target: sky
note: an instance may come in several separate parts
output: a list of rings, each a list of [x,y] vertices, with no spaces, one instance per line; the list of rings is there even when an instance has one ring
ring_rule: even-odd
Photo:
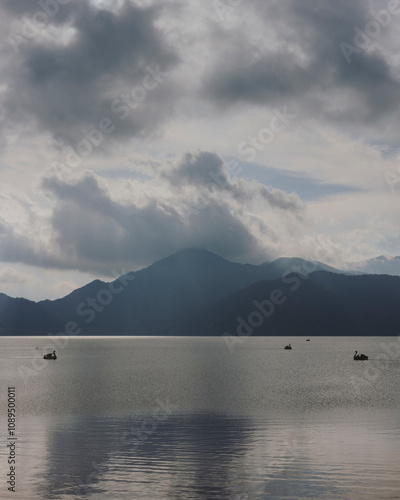
[[[60,297],[98,277],[107,281],[128,271],[137,270],[184,248],[203,247],[233,261],[258,264],[284,255],[319,260],[336,267],[382,255],[400,255],[400,145],[398,131],[400,120],[400,0],[210,0],[136,0],[3,0],[0,11],[0,291],[11,296],[22,296],[34,300]]]

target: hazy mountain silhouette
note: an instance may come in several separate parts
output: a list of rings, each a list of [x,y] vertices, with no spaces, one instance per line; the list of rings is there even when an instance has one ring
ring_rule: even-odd
[[[360,325],[374,325],[375,318],[382,318],[382,311],[386,311],[388,322],[395,323],[395,314],[389,306],[393,301],[385,301],[376,296],[377,281],[366,280],[362,282],[357,280],[360,276],[345,276],[335,269],[325,265],[295,258],[281,258],[258,266],[254,265],[234,263],[204,249],[187,249],[161,260],[140,271],[129,273],[109,283],[95,280],[60,299],[35,302],[20,298],[15,299],[0,293],[0,333],[4,335],[44,335],[51,333],[96,334],[203,334],[223,334],[226,328],[231,328],[229,321],[246,312],[249,300],[264,300],[268,295],[268,291],[277,288],[287,291],[288,296],[284,305],[279,307],[287,313],[276,312],[269,322],[273,332],[294,334],[307,328],[310,324],[316,325],[312,334],[325,334],[333,331],[337,334],[354,334],[354,320]],[[390,277],[381,277],[380,290],[383,297],[387,297],[390,289],[396,295],[400,282],[391,282]],[[301,286],[292,293],[289,284],[301,279]],[[304,276],[312,272],[308,279],[299,278],[291,274],[294,270]],[[332,325],[341,325],[342,331],[335,330]],[[373,318],[366,322],[363,318],[372,314]],[[318,273],[322,269],[328,269],[332,272]]]
[[[44,309],[41,304],[22,298],[12,298],[0,292],[0,334],[26,334],[35,332],[40,333],[47,332],[48,329],[57,324],[56,318],[54,318],[52,313]]]
[[[352,269],[363,273],[370,274],[385,274],[389,275],[400,276],[400,256],[396,256],[394,257],[381,255],[377,257],[363,261],[353,262],[347,264],[349,269]]]

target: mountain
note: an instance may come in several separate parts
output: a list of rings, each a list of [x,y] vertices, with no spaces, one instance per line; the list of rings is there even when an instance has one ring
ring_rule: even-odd
[[[129,333],[164,333],[178,320],[186,319],[206,308],[216,301],[260,279],[263,275],[256,266],[230,262],[215,254],[203,249],[191,249],[181,251],[157,262],[147,268],[135,273],[129,273],[111,283],[96,280],[61,299],[51,301],[47,300],[37,303],[37,310],[30,315],[47,313],[51,321],[46,333],[50,330],[62,331],[67,323],[74,322],[78,324],[82,334]],[[27,334],[38,333],[42,324],[35,321],[31,326],[27,323],[12,322],[9,313],[6,321],[2,321],[0,312],[0,326],[2,334]],[[15,310],[14,302],[22,299],[10,299],[9,302]]]
[[[349,276],[319,271],[310,274],[307,278],[294,273],[287,275],[284,280],[260,281],[214,304],[208,311],[178,326],[173,333],[177,335],[184,335],[188,332],[194,335],[229,335],[238,336],[255,335],[398,335],[400,331],[400,313],[398,307],[400,299],[400,277],[372,275]]]
[[[48,329],[57,324],[57,319],[53,316],[52,312],[47,311],[41,304],[22,298],[12,298],[0,292],[0,334],[6,335],[15,334],[32,333],[43,334],[43,331],[47,333]]]
[[[348,274],[347,271],[340,270],[325,264],[318,261],[310,261],[300,258],[295,258],[281,257],[270,263],[266,262],[260,266],[262,270],[264,278],[270,280],[279,278],[291,272],[307,275],[313,272],[321,270],[341,274]]]
[[[377,257],[363,261],[351,262],[347,264],[347,269],[353,269],[353,270],[367,274],[384,274],[396,276],[400,276],[400,256],[393,257],[381,255]]]
[[[128,273],[109,283],[96,280],[57,300],[46,300],[35,303],[22,298],[12,298],[0,293],[0,335],[45,335],[49,333],[71,334],[75,335],[108,334],[162,335],[174,333],[179,334],[199,332],[207,332],[207,324],[213,325],[224,320],[218,316],[213,308],[227,306],[230,315],[237,316],[235,310],[245,306],[247,291],[260,286],[280,288],[288,281],[296,279],[290,274],[295,272],[298,280],[305,284],[294,298],[296,304],[300,299],[304,310],[314,311],[307,316],[309,322],[313,321],[312,314],[318,314],[313,305],[325,301],[334,303],[324,290],[312,290],[307,298],[301,299],[308,287],[308,283],[315,283],[315,275],[322,270],[329,276],[342,276],[338,270],[320,263],[294,258],[282,258],[256,266],[231,262],[205,249],[189,249],[178,252],[139,271]],[[242,305],[237,302],[229,303],[235,296],[244,300]],[[293,332],[293,323],[280,330]],[[288,322],[284,316],[279,315],[282,326]],[[213,332],[219,334],[219,329],[211,328]],[[205,324],[205,318],[211,319]],[[310,278],[304,279],[310,273]]]

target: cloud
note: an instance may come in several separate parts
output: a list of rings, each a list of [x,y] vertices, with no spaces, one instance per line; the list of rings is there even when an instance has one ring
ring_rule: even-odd
[[[224,31],[224,39],[212,64],[208,69],[202,94],[223,108],[245,104],[257,106],[273,106],[287,105],[299,115],[300,119],[320,120],[356,132],[354,126],[375,127],[379,122],[384,128],[384,134],[391,132],[390,125],[399,118],[400,80],[396,68],[389,57],[388,40],[393,39],[400,17],[393,14],[389,25],[380,28],[379,36],[370,38],[369,45],[361,50],[354,45],[355,27],[363,31],[370,21],[376,21],[369,2],[340,0],[336,2],[322,1],[317,4],[312,1],[279,0],[270,2],[256,1],[248,3],[242,13],[244,21],[241,28],[237,26],[233,29]],[[357,50],[348,64],[341,48],[343,42],[353,45]],[[250,25],[258,36],[249,36]],[[222,38],[218,31],[214,39]]]
[[[72,291],[77,289],[78,287],[76,283],[71,281],[61,281],[54,285],[53,287],[54,291],[59,295],[64,296],[72,292]]]
[[[49,236],[46,230],[48,228],[48,222],[44,220],[44,228],[42,225],[43,234],[37,235],[35,228],[41,227],[40,218],[32,217],[35,221],[34,225],[28,230],[21,227],[13,227],[0,223],[3,229],[4,238],[0,239],[0,261],[5,262],[21,263],[43,267],[53,267],[62,268],[64,267],[54,253],[49,240]]]
[[[11,267],[5,267],[0,270],[0,283],[5,284],[14,284],[19,283],[17,284],[29,282],[28,281],[30,277],[25,273],[23,273]]]
[[[40,182],[40,189],[49,199],[51,207],[47,212],[31,215],[30,230],[24,223],[16,221],[14,226],[3,224],[2,229],[6,236],[0,246],[0,259],[6,262],[17,262],[50,268],[84,270],[109,275],[115,267],[124,266],[131,269],[140,268],[183,248],[194,247],[205,247],[228,258],[241,261],[264,261],[275,251],[274,247],[280,239],[296,233],[306,219],[304,206],[296,195],[270,188],[256,182],[246,182],[230,175],[223,160],[216,153],[196,152],[154,167],[154,178],[128,181],[107,180],[89,171],[71,174],[70,170],[48,170]],[[24,210],[21,202],[18,209]]]
[[[39,191],[48,198],[46,211],[32,210],[32,206],[23,198],[15,195],[3,196],[2,214],[15,213],[13,224],[0,219],[0,260],[51,269],[84,271],[97,275],[112,276],[114,269],[139,269],[184,248],[204,247],[234,261],[258,263],[284,255],[318,259],[337,266],[356,257],[362,259],[375,254],[374,248],[379,247],[387,253],[393,253],[398,244],[396,196],[383,193],[347,193],[313,201],[305,206],[296,195],[277,190],[254,181],[246,181],[230,174],[228,164],[213,152],[197,151],[172,160],[151,164],[151,175],[126,179],[124,171],[121,178],[105,178],[91,171],[75,172],[49,169],[40,180]],[[318,248],[328,249],[323,258],[315,253]],[[143,169],[143,162],[139,160],[138,169]]]
[[[3,55],[8,48],[8,60],[4,65],[2,78],[5,89],[0,95],[3,114],[3,128],[20,130],[21,124],[52,135],[59,145],[69,144],[76,147],[80,140],[85,139],[84,130],[98,128],[102,119],[107,118],[113,122],[113,138],[151,135],[168,114],[169,100],[176,91],[176,84],[168,80],[168,72],[178,64],[179,60],[175,52],[168,46],[156,24],[160,11],[156,6],[139,7],[128,1],[123,2],[118,10],[101,9],[86,1],[72,1],[59,6],[59,10],[54,17],[48,16],[46,22],[39,29],[28,3],[7,3],[3,8],[23,17],[15,17],[14,28],[3,40]],[[19,44],[13,43],[12,33],[19,38]],[[28,25],[33,33],[27,39]],[[38,4],[32,2],[38,12]]]
[[[396,29],[400,16],[392,13],[390,23],[383,27],[365,48],[356,51],[348,64],[341,48],[343,42],[354,45],[355,27],[363,31],[371,20],[376,23],[376,12],[387,8],[386,3],[339,0],[335,2],[306,0],[299,2],[292,0],[251,1],[232,7],[241,21],[230,28],[220,23],[213,6],[211,10],[192,2],[136,2],[125,0],[117,4],[72,0],[64,4],[38,28],[32,20],[40,8],[36,2],[4,2],[1,8],[11,27],[3,40],[2,87],[0,94],[2,132],[36,130],[51,135],[59,147],[70,146],[76,149],[88,133],[106,118],[112,121],[112,133],[94,149],[106,150],[116,141],[153,138],[179,117],[181,107],[190,103],[191,110],[187,119],[191,122],[200,115],[212,118],[227,113],[233,108],[237,110],[288,106],[302,121],[311,120],[328,124],[355,134],[374,133],[390,142],[396,140],[393,124],[399,119],[400,78],[396,64]],[[38,33],[26,39],[27,19]],[[22,43],[12,44],[12,33],[22,37]]]
[[[52,216],[52,225],[56,233],[59,248],[68,249],[68,254],[84,260],[86,266],[90,262],[102,262],[103,266],[109,261],[130,262],[135,266],[147,264],[182,248],[197,246],[203,246],[233,258],[246,259],[262,258],[269,252],[259,233],[261,226],[265,227],[266,211],[272,219],[275,212],[280,212],[279,217],[295,220],[304,217],[304,208],[297,197],[277,190],[270,190],[263,185],[230,178],[223,160],[214,153],[200,152],[194,154],[187,154],[177,161],[166,164],[158,177],[164,183],[156,189],[149,187],[150,183],[135,183],[132,187],[132,199],[128,202],[118,201],[99,178],[89,173],[70,184],[59,178],[52,176],[43,179],[42,188],[57,201]],[[256,218],[251,210],[258,202],[260,214]],[[143,186],[147,195],[143,199]]]
[[[49,244],[50,225],[48,219],[48,211],[42,209],[35,205],[31,199],[16,188],[3,184],[0,195],[0,261],[4,262],[23,263],[42,266],[46,261],[46,266],[51,265],[55,263]]]
[[[271,207],[290,211],[300,218],[303,216],[304,208],[300,200],[296,195],[284,193],[283,191],[264,186],[263,184],[255,182],[250,183],[236,177],[231,177],[221,157],[216,154],[207,152],[200,152],[196,154],[189,153],[184,155],[181,161],[173,168],[161,173],[161,177],[165,179],[170,183],[171,187],[181,191],[182,186],[191,186],[204,191],[204,197],[215,197],[215,194],[219,197],[227,195],[238,202],[244,204],[250,204],[257,198],[266,203]],[[236,161],[236,168],[240,168],[237,163]]]
[[[398,194],[382,191],[367,191],[350,194],[352,195],[338,194],[311,202],[308,206],[309,211],[315,222],[314,230],[318,234],[329,233],[331,240],[335,242],[336,246],[341,249],[340,254],[341,265],[347,262],[367,259],[382,254],[388,254],[397,255],[400,242],[400,234],[398,222]]]

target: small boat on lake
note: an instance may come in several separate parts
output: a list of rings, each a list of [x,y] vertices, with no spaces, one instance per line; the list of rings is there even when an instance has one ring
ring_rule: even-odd
[[[310,338],[309,338],[307,339],[306,340],[306,341],[310,341]]]
[[[355,360],[368,360],[368,356],[364,354],[357,354],[358,350],[357,352],[356,350],[353,358]]]
[[[57,359],[56,353],[54,350],[53,353],[49,353],[45,355],[44,354],[44,359],[55,359],[53,360]]]
[[[292,349],[291,344],[289,344],[285,346],[284,349],[290,349],[288,350]]]

